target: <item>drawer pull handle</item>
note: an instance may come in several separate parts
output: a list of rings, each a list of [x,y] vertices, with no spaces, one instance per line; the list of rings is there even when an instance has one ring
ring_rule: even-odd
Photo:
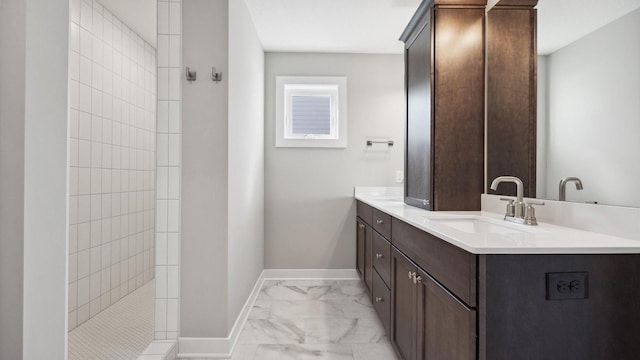
[[[377,221],[376,219],[376,224],[380,225],[383,224],[383,220],[379,219]]]
[[[413,272],[409,271],[408,276],[409,279],[412,279],[417,275],[416,272]]]
[[[376,297],[375,300],[378,304],[379,303],[383,301],[383,298],[379,297]]]
[[[422,283],[421,282],[422,280],[421,276],[414,276],[413,279],[414,284]]]
[[[376,259],[380,260],[381,259],[383,258],[383,255],[379,253],[376,254]]]

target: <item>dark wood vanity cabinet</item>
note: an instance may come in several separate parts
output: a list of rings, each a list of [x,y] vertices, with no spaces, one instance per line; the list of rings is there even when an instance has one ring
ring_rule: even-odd
[[[372,298],[373,306],[381,321],[385,330],[388,333],[390,329],[391,317],[391,292],[387,285],[383,281],[379,274],[375,273],[373,279],[373,283]]]
[[[386,331],[389,332],[391,320],[391,291],[389,287],[391,268],[391,245],[388,239],[391,235],[391,229],[392,221],[390,215],[373,208],[367,204],[357,201],[357,270],[363,282],[376,311]]]
[[[417,359],[421,360],[442,359],[459,359],[469,360],[476,359],[477,340],[476,331],[476,310],[468,307],[427,274],[419,269],[418,274],[420,281],[417,281],[418,290],[417,311],[417,334],[418,342]]]
[[[392,272],[391,289],[392,293],[391,314],[392,318],[391,327],[391,331],[389,335],[393,345],[400,358],[404,360],[412,360],[416,359],[418,337],[417,316],[418,287],[413,282],[413,274],[416,274],[418,270],[417,266],[396,249],[392,249],[392,261],[391,259]]]
[[[394,247],[392,255],[392,321],[390,337],[395,348],[400,357],[405,360],[453,359],[468,360],[476,359],[477,342],[476,337],[476,310],[469,307],[442,286],[431,276],[398,250]]]
[[[528,360],[551,359],[574,360],[635,360],[640,358],[640,254],[532,254],[488,255],[480,256],[479,267],[479,279],[480,285],[478,312],[479,344],[479,360]],[[570,285],[567,291],[560,285],[563,279]],[[571,281],[580,281],[580,287],[571,288]]]
[[[372,257],[373,247],[373,229],[362,220],[358,219],[357,222],[357,270],[361,277],[368,291],[371,292],[373,280],[373,261]]]
[[[551,359],[574,360],[636,360],[640,351],[640,304],[640,254],[473,254],[395,217],[391,216],[358,201],[358,270],[368,290],[375,308],[400,359],[405,360],[528,360]],[[385,237],[362,219],[374,221],[376,212],[390,217],[390,237]]]
[[[405,44],[406,143],[405,166],[405,203],[430,210],[480,210],[480,195],[483,191],[484,180],[484,21],[486,0],[424,0],[400,38]]]
[[[468,304],[476,304],[476,273],[477,257],[426,233],[358,200],[357,205],[357,269],[378,315],[400,358],[405,360],[448,359],[462,359],[467,360],[476,358],[476,310]],[[452,293],[450,289],[456,289],[457,294]]]

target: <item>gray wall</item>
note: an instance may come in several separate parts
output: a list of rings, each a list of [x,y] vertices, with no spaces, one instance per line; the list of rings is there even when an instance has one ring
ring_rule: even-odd
[[[395,170],[403,170],[404,136],[404,93],[403,88],[404,70],[403,55],[267,53],[265,72],[265,267],[269,269],[355,269],[355,202],[353,198],[353,186],[402,186],[395,183]],[[348,128],[348,143],[346,149],[290,148],[275,148],[275,79],[276,75],[307,76],[347,76]],[[367,148],[365,144],[367,136],[394,139],[395,147],[379,146]]]
[[[183,0],[183,64],[198,72],[198,81],[191,83],[183,82],[183,170],[181,305],[181,337],[227,337],[264,266],[263,236],[264,232],[264,114],[263,110],[264,88],[264,53],[244,1],[212,0]],[[212,65],[222,73],[223,81],[218,83],[211,82],[210,75]]]
[[[546,139],[547,185],[546,197],[557,199],[559,179],[566,176],[579,176],[584,184],[584,190],[577,192],[572,184],[567,189],[567,199],[574,201],[595,201],[606,204],[640,206],[640,164],[637,157],[640,152],[638,137],[640,130],[640,9],[629,14],[605,26],[548,56],[547,63],[547,130],[549,135]],[[540,78],[544,79],[545,75],[540,73]]]
[[[0,348],[0,359],[22,359],[23,248],[22,243],[23,236],[24,157],[24,120],[25,28],[25,1],[7,0],[0,0],[0,213],[0,295]]]
[[[228,38],[228,10],[227,0],[183,0],[183,64],[197,71],[198,80],[189,84],[183,75],[182,80],[183,101],[182,214],[180,337],[207,337],[226,336],[227,326],[227,293],[227,241],[228,137],[227,107],[228,99],[227,58]],[[220,83],[213,83],[209,77],[212,65],[222,72],[225,80]]]
[[[69,0],[28,0],[27,9],[25,93],[24,240],[24,271],[23,360],[51,358],[63,359],[66,354],[67,326],[67,311],[68,211],[68,100]]]
[[[0,355],[2,359],[66,359],[67,259],[67,171],[68,93],[69,5],[68,0],[45,0],[15,1],[0,0],[0,261]]]
[[[234,323],[264,267],[264,100],[264,52],[251,19],[250,13],[244,1],[229,1],[229,8],[229,141],[228,176],[229,194],[228,253],[229,274],[228,313],[228,331]]]
[[[66,355],[67,319],[67,253],[68,249],[67,226],[68,222],[67,209],[68,117],[68,91],[69,5],[68,0],[28,0],[26,4],[25,70],[24,83],[25,108],[24,119],[24,241],[23,330],[23,359],[64,359]]]

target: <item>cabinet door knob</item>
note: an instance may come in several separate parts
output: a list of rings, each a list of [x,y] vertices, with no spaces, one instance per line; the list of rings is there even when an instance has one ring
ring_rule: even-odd
[[[412,279],[417,275],[416,272],[413,272],[409,271],[408,276],[409,279]]]
[[[377,221],[376,219],[376,224],[380,225],[383,224],[383,220],[379,219]]]
[[[378,260],[383,258],[383,255],[379,253],[376,254],[376,259],[378,259]]]
[[[377,297],[376,296],[375,301],[379,303],[383,301],[383,298],[379,297]]]
[[[413,279],[414,284],[422,283],[421,282],[422,280],[421,276],[414,276]]]
[[[359,228],[362,229],[366,228],[365,227],[363,224],[359,224]]]

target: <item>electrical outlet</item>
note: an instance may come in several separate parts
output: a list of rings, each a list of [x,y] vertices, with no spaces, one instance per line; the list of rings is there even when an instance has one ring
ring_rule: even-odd
[[[401,183],[404,181],[404,172],[400,170],[397,170],[396,173],[396,183],[400,184]]]
[[[572,272],[570,273],[546,273],[547,296],[548,301],[549,300],[588,299],[588,272]]]

